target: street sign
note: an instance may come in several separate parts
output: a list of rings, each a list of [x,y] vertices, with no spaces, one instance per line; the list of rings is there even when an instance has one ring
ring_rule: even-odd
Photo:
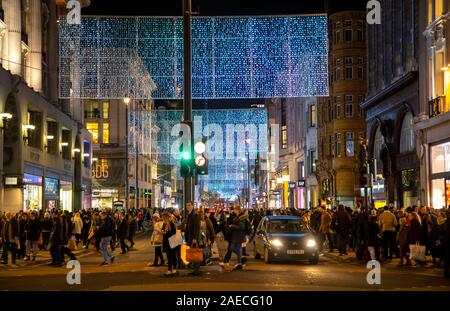
[[[297,185],[297,187],[305,187],[306,183],[306,181],[304,180],[298,180]]]
[[[289,182],[289,189],[295,189],[296,185],[295,182]]]
[[[205,157],[204,157],[200,155],[201,156],[197,156],[195,159],[195,163],[197,167],[201,167],[205,165],[206,164],[206,160]]]

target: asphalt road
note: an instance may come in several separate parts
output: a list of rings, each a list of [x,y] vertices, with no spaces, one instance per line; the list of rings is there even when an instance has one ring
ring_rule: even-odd
[[[27,263],[19,262],[17,267],[5,265],[0,266],[0,290],[115,290],[128,291],[157,290],[161,291],[180,290],[195,290],[222,291],[235,290],[268,291],[299,290],[306,291],[329,290],[403,290],[407,291],[418,290],[450,290],[450,280],[442,278],[442,270],[430,268],[399,268],[395,266],[395,258],[392,264],[381,266],[381,285],[369,285],[365,279],[369,271],[364,264],[357,262],[340,262],[325,255],[321,257],[318,265],[310,265],[306,263],[280,263],[268,264],[250,257],[244,271],[231,271],[222,269],[216,262],[209,266],[201,268],[202,272],[201,276],[188,276],[189,270],[180,270],[180,276],[169,278],[163,276],[167,267],[148,268],[146,264],[153,259],[153,248],[149,245],[149,236],[142,236],[137,239],[136,250],[124,255],[119,255],[120,249],[115,249],[116,259],[113,265],[100,267],[102,259],[100,254],[92,250],[78,255],[81,266],[81,285],[68,285],[66,279],[67,274],[70,270],[63,267],[59,268],[48,266],[48,257],[39,257],[37,263]],[[248,252],[252,254],[251,248]]]

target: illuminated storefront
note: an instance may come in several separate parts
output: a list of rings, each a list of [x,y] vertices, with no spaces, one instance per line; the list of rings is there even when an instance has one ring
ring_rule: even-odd
[[[61,180],[60,199],[60,208],[65,211],[72,211],[72,182],[66,181]]]
[[[29,174],[24,174],[23,183],[24,181],[23,200],[23,207],[24,211],[35,210],[41,210],[43,201],[42,197],[43,193],[42,180],[42,176],[38,176]]]
[[[119,194],[118,189],[93,189],[92,194],[92,208],[97,209],[112,208],[113,206],[113,202],[114,202],[119,200]]]
[[[438,209],[450,206],[450,141],[447,142],[431,146],[430,150],[431,170],[431,202],[433,207]]]

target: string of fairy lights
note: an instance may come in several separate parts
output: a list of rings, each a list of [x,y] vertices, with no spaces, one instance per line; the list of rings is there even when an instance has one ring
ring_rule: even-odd
[[[207,150],[204,155],[208,158],[208,176],[200,176],[200,182],[206,182],[209,191],[219,192],[224,198],[239,194],[239,190],[246,187],[247,169],[247,156],[245,152],[249,152],[250,165],[254,165],[257,153],[262,157],[267,155],[268,149],[267,124],[268,120],[267,111],[263,109],[242,110],[236,109],[228,109],[224,110],[193,110],[194,134],[194,141],[200,141],[203,137],[207,137],[206,144]],[[172,136],[172,128],[182,120],[182,110],[154,110],[152,114],[159,130],[154,139],[158,148],[158,163],[165,165],[177,166],[181,163],[176,156],[180,154],[172,150],[177,137]],[[251,137],[252,141],[246,143],[245,139]]]
[[[258,98],[328,96],[327,41],[327,21],[325,15],[300,15],[296,16],[233,17],[194,17],[192,24],[193,84],[193,98],[203,99],[224,98]],[[158,99],[175,99],[183,97],[183,47],[182,18],[172,17],[82,17],[82,25],[68,25],[63,18],[60,22],[60,97],[65,98],[122,98],[125,93],[129,93],[137,79],[130,74],[129,63],[137,59],[141,61],[157,87],[152,90],[152,97]],[[135,96],[144,98],[149,95],[136,93]]]

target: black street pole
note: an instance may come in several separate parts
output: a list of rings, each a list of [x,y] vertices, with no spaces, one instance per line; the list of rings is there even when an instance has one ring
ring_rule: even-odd
[[[125,133],[126,143],[125,150],[126,154],[125,156],[126,160],[125,173],[125,185],[126,205],[126,211],[129,212],[129,183],[128,176],[129,156],[128,147],[129,143],[128,134],[129,129],[127,128],[129,127],[128,123],[128,104],[130,103],[125,102],[126,107],[125,116],[126,121],[125,124]]]
[[[184,68],[183,67],[184,72],[183,89],[184,99],[183,103],[184,115],[183,117],[184,121],[192,121],[192,62],[191,39],[191,23],[192,7],[191,0],[183,0],[183,32]],[[193,186],[192,177],[184,177],[184,194],[183,196],[184,200],[184,204],[183,208],[185,209],[187,201],[192,201],[193,195]],[[193,134],[193,129],[192,127],[191,138],[191,146],[192,148]]]
[[[249,152],[247,152],[247,208],[250,208],[250,167],[249,156]],[[250,151],[250,148],[249,149]]]

